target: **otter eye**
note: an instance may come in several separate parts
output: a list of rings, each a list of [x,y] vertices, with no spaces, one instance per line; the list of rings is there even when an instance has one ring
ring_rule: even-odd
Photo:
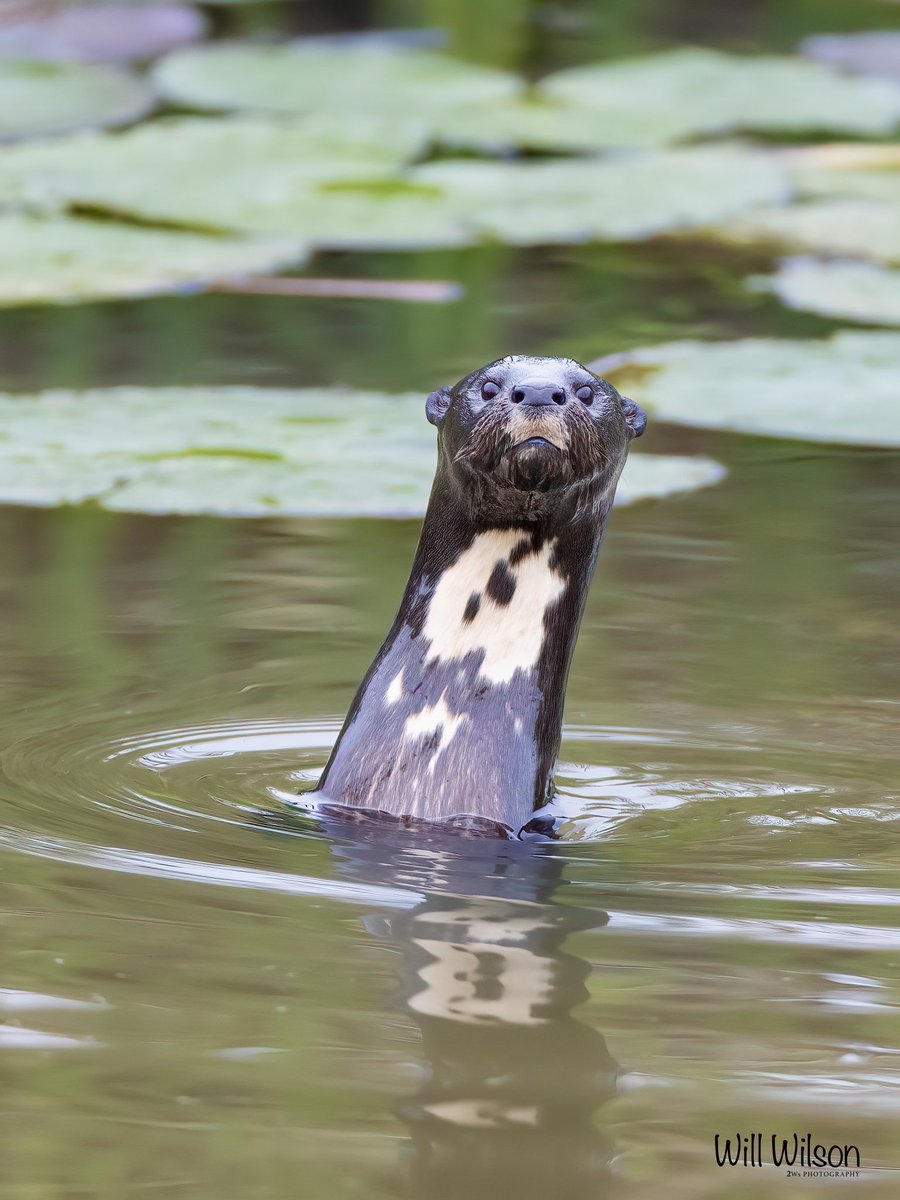
[[[482,384],[481,393],[483,399],[488,400],[492,399],[500,393],[501,389],[500,385],[493,381],[489,380]]]
[[[575,397],[580,401],[587,405],[592,403],[594,396],[593,388],[589,385],[582,385],[575,390]]]

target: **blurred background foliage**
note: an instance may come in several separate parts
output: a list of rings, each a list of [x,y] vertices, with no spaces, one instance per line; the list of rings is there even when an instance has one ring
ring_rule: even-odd
[[[384,438],[379,454],[421,475],[422,439],[404,440],[400,405],[378,431],[358,421],[349,388],[380,394],[430,388],[518,347],[588,360],[673,338],[794,337],[793,362],[820,353],[810,339],[835,327],[822,317],[890,327],[900,309],[900,154],[891,137],[900,117],[895,32],[855,38],[853,22],[833,38],[804,4],[748,4],[716,10],[684,4],[510,4],[481,9],[469,4],[154,6],[13,5],[0,21],[0,91],[10,97],[0,135],[0,329],[7,330],[4,385],[15,394],[15,433],[0,448],[7,501],[41,503],[107,498],[110,478],[121,476],[120,501],[142,511],[346,512],[315,459],[316,429],[310,418],[281,455],[273,405],[249,392],[157,397],[160,414],[172,403],[193,406],[168,446],[153,440],[148,414],[116,438],[103,414],[117,399],[94,392],[75,398],[92,462],[78,464],[63,450],[51,464],[41,413],[62,410],[43,390],[120,383],[332,387],[329,408],[349,439]],[[155,463],[140,487],[134,484],[135,426],[144,424]],[[392,505],[377,488],[352,511],[409,512],[422,503]],[[817,436],[814,371],[806,372],[810,419],[786,430]],[[870,369],[866,341],[845,341],[848,371]],[[750,392],[735,400],[726,427],[747,426]],[[890,9],[869,0],[853,13],[872,20]],[[653,408],[653,388],[628,382]],[[298,414],[321,401],[297,395]],[[249,418],[259,437],[241,437]]]

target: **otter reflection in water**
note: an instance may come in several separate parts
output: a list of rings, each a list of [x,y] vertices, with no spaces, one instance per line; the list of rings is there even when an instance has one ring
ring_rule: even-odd
[[[322,800],[424,820],[463,823],[473,816],[511,837],[551,798],[553,769],[559,748],[568,671],[600,545],[631,438],[642,435],[647,420],[640,408],[572,359],[511,357],[496,362],[429,396],[425,413],[438,430],[438,466],[419,544],[397,618],[358,691],[318,786]]]
[[[600,1200],[606,1191],[611,1151],[594,1122],[595,1111],[615,1093],[616,1066],[600,1034],[572,1016],[572,1009],[585,1000],[589,965],[561,948],[569,933],[606,924],[607,914],[556,901],[564,898],[563,862],[556,847],[451,836],[385,832],[388,822],[371,821],[371,841],[362,826],[351,839],[338,823],[330,828],[341,873],[357,881],[395,886],[399,880],[427,898],[411,911],[365,919],[370,932],[389,936],[400,951],[398,1004],[420,1029],[428,1079],[397,1110],[411,1132],[411,1170],[399,1193],[420,1200],[495,1200],[499,1190],[520,1200]]]

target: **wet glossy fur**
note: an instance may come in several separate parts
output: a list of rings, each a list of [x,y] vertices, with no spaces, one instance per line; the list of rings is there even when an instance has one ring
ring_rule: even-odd
[[[438,428],[439,463],[421,537],[398,617],[355,698],[318,788],[322,799],[434,822],[475,817],[516,832],[551,795],[568,671],[602,535],[631,438],[644,431],[642,410],[572,360],[512,357],[493,364],[430,396],[425,411]]]

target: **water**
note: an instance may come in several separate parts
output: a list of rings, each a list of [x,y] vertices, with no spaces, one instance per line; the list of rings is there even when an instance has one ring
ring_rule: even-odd
[[[730,478],[713,490],[616,513],[573,666],[559,776],[565,839],[554,846],[425,839],[311,821],[285,803],[318,776],[354,688],[395,613],[418,533],[416,522],[158,519],[76,510],[0,509],[0,922],[1,1194],[11,1200],[158,1195],[184,1200],[547,1197],[635,1200],[806,1196],[826,1181],[787,1178],[784,1168],[718,1167],[714,1138],[762,1133],[768,1159],[771,1135],[860,1148],[861,1179],[829,1181],[830,1195],[894,1197],[900,1165],[900,903],[897,830],[900,561],[895,540],[900,468],[897,454],[717,435],[654,425],[648,450],[708,454],[728,464]],[[425,391],[509,350],[592,356],[670,337],[817,336],[833,328],[735,286],[766,260],[691,244],[324,258],[313,273],[461,280],[467,300],[446,308],[351,302],[199,297],[2,313],[0,385],[8,389],[123,383],[332,384]],[[594,32],[611,54],[692,38],[751,49],[787,49],[804,33],[873,22],[886,6],[864,2],[848,16],[845,5],[645,6],[608,4]],[[569,61],[577,44],[560,10],[548,57]],[[268,5],[220,21],[273,22]],[[387,16],[349,5],[348,25]],[[390,19],[413,20],[401,2]]]
[[[522,1195],[601,1196],[797,1194],[781,1169],[718,1168],[713,1136],[742,1130],[858,1145],[863,1166],[897,1165],[899,928],[897,887],[897,559],[894,528],[900,473],[895,455],[655,430],[656,449],[689,443],[728,462],[732,477],[716,490],[616,514],[574,663],[560,773],[560,805],[571,819],[562,845],[508,848],[456,838],[431,845],[313,824],[284,805],[322,766],[347,701],[393,611],[415,543],[415,522],[158,520],[81,510],[0,512],[3,926],[4,1194],[115,1197],[147,1191],[174,1196],[491,1196],[502,1185]],[[871,1173],[866,1195],[895,1195],[896,1176]]]

